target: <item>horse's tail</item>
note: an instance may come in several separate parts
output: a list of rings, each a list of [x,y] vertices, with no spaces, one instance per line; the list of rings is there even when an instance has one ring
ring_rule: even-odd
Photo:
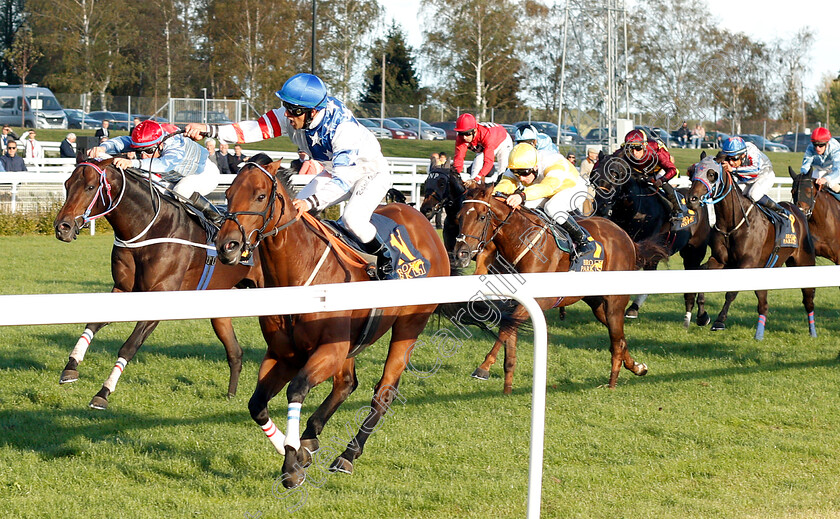
[[[664,260],[666,263],[670,256],[668,249],[654,238],[650,238],[639,242],[634,242],[636,257],[636,269],[639,269],[646,265],[657,263]]]

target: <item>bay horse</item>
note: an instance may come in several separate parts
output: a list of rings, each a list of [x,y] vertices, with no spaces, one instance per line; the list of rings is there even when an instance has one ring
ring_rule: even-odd
[[[814,249],[810,238],[807,217],[795,206],[786,202],[779,203],[791,213],[792,227],[798,238],[798,247],[775,248],[775,231],[773,223],[756,208],[756,204],[742,192],[730,173],[726,173],[717,161],[709,157],[703,157],[700,162],[692,166],[692,183],[687,199],[689,207],[697,210],[703,205],[714,205],[716,220],[710,241],[712,255],[705,266],[709,269],[734,268],[751,268],[786,265],[791,266],[812,266],[816,263]],[[767,290],[756,290],[758,318],[755,339],[760,341],[764,338],[767,310]],[[814,288],[802,288],[803,302],[808,318],[810,336],[816,337],[814,317]],[[723,330],[730,306],[739,292],[726,292],[725,302],[712,327],[713,331]],[[779,255],[774,261],[773,254]]]
[[[807,217],[816,255],[826,258],[836,264],[840,264],[840,201],[829,193],[823,186],[818,186],[812,176],[812,170],[803,174],[798,174],[789,166],[789,173],[793,180],[792,190],[791,190],[793,202]]]
[[[680,253],[685,270],[699,270],[706,255],[711,230],[708,213],[705,206],[696,212],[697,223],[687,228],[677,231],[671,231],[670,214],[659,200],[660,195],[651,187],[645,178],[633,170],[623,157],[617,156],[606,156],[602,154],[589,176],[595,189],[596,215],[608,218],[628,233],[633,240],[637,242],[652,238],[669,250],[669,256]],[[704,326],[711,321],[705,309],[705,294],[685,293],[684,298],[685,312],[684,327],[689,327],[695,302],[697,306],[697,325]],[[627,310],[626,317],[635,318],[647,295],[638,295]],[[657,270],[659,259],[643,263],[643,270]],[[688,192],[684,188],[676,190],[684,195]]]
[[[488,244],[493,243],[498,256],[504,259],[511,268],[520,273],[541,272],[567,272],[570,267],[570,255],[556,245],[546,224],[534,213],[528,210],[513,210],[502,200],[493,196],[494,186],[468,182],[464,202],[458,217],[461,232],[456,249],[456,260],[462,268]],[[582,299],[590,306],[595,317],[608,328],[610,342],[611,368],[608,386],[614,389],[622,366],[640,376],[647,374],[647,366],[634,360],[628,350],[624,330],[624,309],[629,299],[629,295],[603,295],[605,296],[544,298],[537,300],[543,310],[570,305]],[[577,221],[603,246],[603,270],[634,270],[640,266],[643,253],[624,231],[611,221],[597,216]],[[483,362],[473,373],[474,378],[486,379],[502,345],[505,349],[504,376],[504,393],[511,394],[516,361],[516,348],[519,324],[529,315],[522,305],[516,305],[509,318],[504,320],[495,343]],[[666,254],[663,248],[646,244],[644,254],[659,254],[662,258]],[[476,275],[487,274],[486,270],[477,266]]]
[[[268,348],[260,366],[257,384],[248,406],[251,416],[267,435],[277,451],[284,456],[283,483],[288,489],[300,485],[305,477],[304,469],[320,446],[318,436],[333,413],[358,385],[354,357],[360,350],[391,330],[390,344],[382,376],[375,389],[370,411],[355,437],[332,463],[331,470],[352,473],[354,460],[361,455],[367,439],[393,401],[411,349],[437,304],[382,308],[381,319],[375,324],[367,325],[372,309],[261,317],[260,324]],[[235,264],[244,252],[258,247],[267,287],[287,287],[320,284],[370,281],[365,266],[333,244],[318,220],[306,213],[299,219],[292,205],[293,191],[287,180],[289,171],[281,168],[280,163],[258,155],[243,166],[226,193],[228,212],[216,240],[219,258],[222,262]],[[417,250],[430,261],[428,276],[448,276],[449,260],[435,229],[419,211],[405,204],[390,204],[377,208],[376,212],[404,226]],[[308,420],[303,434],[299,435],[300,408],[311,389],[329,378],[333,378],[333,390]],[[288,416],[286,436],[279,432],[269,416],[267,405],[287,384]]]
[[[88,223],[102,216],[113,226],[115,242],[111,255],[112,292],[135,292],[209,289],[229,289],[235,287],[262,287],[264,282],[257,257],[254,267],[221,265],[215,263],[215,247],[207,244],[207,233],[201,224],[179,203],[150,187],[148,178],[130,170],[119,170],[111,165],[112,159],[79,162],[65,183],[66,199],[54,221],[55,237],[64,242],[71,242]],[[144,321],[138,323],[119,351],[116,365],[98,393],[91,399],[90,408],[107,409],[109,396],[115,389],[119,376],[160,321]],[[234,396],[237,390],[242,361],[242,348],[236,337],[230,318],[210,319],[215,333],[224,346],[230,371],[228,397]],[[94,335],[109,323],[88,323],[71,354],[60,378],[62,384],[76,381],[79,377],[78,368]]]

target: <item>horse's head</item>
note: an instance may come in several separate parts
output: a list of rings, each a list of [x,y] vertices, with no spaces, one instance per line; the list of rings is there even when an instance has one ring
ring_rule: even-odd
[[[431,170],[428,175],[424,184],[424,197],[419,211],[427,218],[430,219],[442,210],[447,203],[451,203],[449,185],[448,174],[440,170]]]
[[[83,227],[93,220],[106,214],[118,204],[124,181],[124,176],[120,175],[118,170],[111,166],[112,159],[100,161],[93,159],[78,162],[74,170],[65,182],[66,198],[54,221],[55,237],[61,241],[68,242],[76,238]]]
[[[688,207],[693,210],[699,211],[701,204],[713,204],[720,200],[724,194],[724,190],[723,171],[720,163],[715,159],[701,155],[701,161],[694,164],[688,169],[692,183],[686,198]]]
[[[219,231],[215,242],[219,259],[226,264],[237,264],[244,254],[251,254],[263,238],[274,235],[297,218],[292,203],[292,191],[288,183],[288,177],[294,172],[281,167],[280,161],[272,162],[266,154],[258,154],[242,165],[234,181],[226,191],[227,207],[226,218]]]
[[[807,173],[797,174],[789,165],[788,169],[790,175],[793,179],[792,192],[792,202],[810,218],[813,212],[816,199],[819,189],[813,177],[813,167]]]
[[[621,198],[619,194],[625,189],[632,176],[632,169],[622,156],[606,156],[601,152],[598,160],[590,174],[590,183],[595,189],[595,203],[596,207],[595,214],[601,216],[610,217],[617,199]]]
[[[458,213],[457,218],[460,227],[460,231],[453,254],[456,266],[460,268],[466,268],[474,256],[482,251],[492,235],[495,225],[494,221],[496,218],[491,207],[494,186],[470,181],[466,183],[465,197],[462,207]]]

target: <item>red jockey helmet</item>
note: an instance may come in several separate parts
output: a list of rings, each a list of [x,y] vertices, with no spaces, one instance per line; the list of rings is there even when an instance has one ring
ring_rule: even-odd
[[[635,129],[626,134],[624,141],[625,146],[633,144],[637,144],[646,145],[648,138],[646,134],[643,130]]]
[[[827,128],[823,127],[819,127],[814,130],[811,135],[811,139],[812,143],[818,143],[822,144],[827,143],[832,137],[830,132]]]
[[[132,148],[147,148],[155,145],[161,142],[165,136],[179,130],[176,126],[169,124],[163,125],[153,120],[149,119],[139,123],[131,132],[131,144]]]
[[[464,113],[457,119],[456,124],[454,130],[457,132],[468,132],[472,130],[476,129],[477,125],[476,119],[473,115],[468,113]]]

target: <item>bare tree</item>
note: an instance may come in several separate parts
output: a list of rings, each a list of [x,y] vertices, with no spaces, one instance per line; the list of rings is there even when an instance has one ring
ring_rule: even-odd
[[[802,127],[806,126],[805,102],[803,89],[802,78],[809,70],[809,55],[815,40],[813,30],[808,27],[802,27],[788,40],[777,40],[773,45],[773,55],[777,57],[777,63],[773,65],[779,73],[781,78],[780,115],[788,124],[790,128],[794,128],[799,121]]]
[[[363,51],[370,47],[372,35],[375,29],[382,27],[383,11],[376,0],[327,0],[319,2],[318,11],[320,24],[317,29],[319,45],[319,68],[334,91],[338,93],[342,100],[348,100],[351,92],[359,90],[358,86],[361,82],[363,62],[368,57]]]
[[[35,64],[43,55],[39,50],[36,45],[33,38],[31,29],[27,25],[23,25],[18,29],[13,42],[11,48],[6,51],[4,58],[12,70],[21,80],[21,98],[22,102],[21,117],[21,127],[25,126],[25,110],[26,103],[25,89],[27,76]]]

